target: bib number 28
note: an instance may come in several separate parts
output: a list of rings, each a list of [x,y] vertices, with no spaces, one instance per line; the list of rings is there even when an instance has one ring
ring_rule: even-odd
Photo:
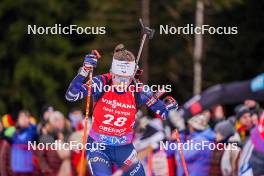
[[[124,125],[127,120],[128,119],[124,117],[120,117],[116,118],[116,121],[114,116],[110,114],[103,115],[105,116],[103,117],[108,118],[102,122],[102,123],[113,126],[118,126],[120,127]]]

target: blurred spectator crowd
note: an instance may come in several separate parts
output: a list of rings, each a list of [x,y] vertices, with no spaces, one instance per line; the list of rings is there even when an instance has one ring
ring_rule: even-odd
[[[144,166],[147,175],[164,176],[180,176],[184,175],[184,171],[180,155],[178,149],[168,149],[160,150],[161,142],[177,143],[175,135],[175,128],[179,133],[180,139],[183,144],[191,140],[194,143],[201,143],[204,141],[222,146],[223,150],[216,149],[212,150],[207,146],[203,150],[187,149],[183,149],[183,152],[187,166],[188,171],[190,176],[211,176],[260,175],[264,174],[264,154],[255,145],[261,145],[264,139],[258,137],[254,130],[259,122],[261,117],[262,110],[258,102],[251,100],[246,100],[243,104],[237,105],[232,112],[233,115],[228,117],[224,106],[217,105],[187,120],[182,118],[177,111],[171,111],[168,120],[161,121],[158,117],[144,116],[142,112],[138,110],[135,128],[135,136],[134,145],[138,151],[138,155]],[[50,106],[46,106],[41,109],[41,118],[36,118],[27,110],[21,110],[16,118],[8,114],[1,116],[0,125],[0,176],[11,176],[15,175],[24,176],[30,175],[51,176],[73,176],[78,175],[80,165],[81,151],[77,150],[28,150],[28,142],[46,143],[54,143],[57,139],[63,142],[76,141],[82,142],[83,126],[83,113],[81,109],[73,108],[66,117],[63,113]],[[235,143],[237,147],[230,150],[224,147]],[[85,175],[90,175],[87,168]],[[117,169],[113,165],[113,172]]]
[[[21,110],[18,114],[17,118],[11,117],[11,114],[6,114],[1,117],[0,130],[0,159],[1,157],[0,165],[1,169],[0,170],[1,176],[17,175],[21,176],[32,175],[62,176],[73,175],[77,175],[81,154],[78,150],[73,151],[67,150],[54,150],[47,148],[39,150],[31,147],[29,151],[28,142],[34,142],[46,144],[54,143],[57,140],[64,142],[74,141],[81,142],[83,125],[83,112],[79,109],[72,109],[67,119],[62,112],[56,110],[51,106],[45,106],[42,110],[41,116],[38,123],[29,111],[25,110]]]

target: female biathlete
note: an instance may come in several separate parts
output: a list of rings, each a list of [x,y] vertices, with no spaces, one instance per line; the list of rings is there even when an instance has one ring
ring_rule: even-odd
[[[176,108],[176,102],[170,98],[165,101],[160,100],[154,96],[152,92],[146,89],[137,88],[135,85],[134,73],[136,69],[135,57],[130,51],[126,50],[122,44],[119,44],[115,49],[110,73],[105,74],[93,77],[92,90],[92,95],[94,104],[93,108],[92,125],[87,142],[90,143],[100,143],[106,146],[102,149],[92,149],[87,151],[87,158],[92,174],[98,176],[108,176],[112,175],[112,163],[116,164],[119,168],[128,166],[124,175],[132,175],[143,176],[145,175],[143,167],[139,160],[137,158],[137,154],[132,143],[133,139],[133,127],[135,123],[135,115],[139,106],[145,104],[160,117],[163,119],[166,118],[170,110]],[[72,81],[66,93],[66,99],[69,101],[77,101],[87,96],[88,92],[87,85],[83,83],[89,73],[90,68],[96,67],[97,62],[96,55],[91,54],[86,56],[83,65],[79,70],[78,74]],[[108,89],[101,89],[108,84]]]

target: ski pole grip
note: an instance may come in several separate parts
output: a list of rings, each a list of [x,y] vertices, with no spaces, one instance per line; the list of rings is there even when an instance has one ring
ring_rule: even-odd
[[[96,50],[92,50],[92,55],[93,53],[96,57],[96,59],[102,58],[101,57],[100,53]]]

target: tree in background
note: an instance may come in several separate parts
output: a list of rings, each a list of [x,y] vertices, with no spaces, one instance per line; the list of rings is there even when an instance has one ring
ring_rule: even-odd
[[[43,104],[51,104],[65,113],[71,106],[64,100],[64,95],[69,83],[76,73],[82,62],[85,55],[89,53],[92,49],[99,49],[102,53],[104,57],[100,62],[97,72],[106,72],[111,61],[112,53],[114,46],[120,42],[124,42],[127,47],[135,48],[139,33],[137,29],[138,7],[136,3],[126,0],[122,1],[95,1],[81,0],[73,1],[67,0],[63,1],[43,0],[23,0],[18,2],[5,0],[0,2],[0,22],[1,26],[5,26],[0,29],[0,72],[1,79],[0,96],[0,114],[7,112],[14,112],[22,108],[31,109],[36,115]],[[75,24],[79,26],[106,26],[107,30],[107,35],[27,35],[27,25],[30,24],[40,26],[54,26],[56,23],[65,26]],[[76,104],[71,105],[76,107]]]
[[[202,87],[202,63],[201,63],[203,47],[203,34],[194,34],[194,50],[193,55],[194,73],[193,90],[193,94],[196,95],[201,93]],[[202,26],[204,23],[204,4],[203,0],[197,0],[196,3],[195,23],[196,25],[194,26],[202,28]]]
[[[34,0],[22,1],[12,1],[4,0],[0,2],[0,22],[2,27],[0,30],[1,39],[0,44],[1,51],[0,58],[1,81],[0,96],[0,109],[1,113],[8,111],[16,111],[21,108],[26,108],[32,110],[37,113],[43,104],[48,103],[56,105],[65,112],[66,108],[63,98],[64,88],[67,84],[67,78],[73,76],[73,63],[68,59],[74,52],[76,45],[74,41],[79,40],[69,36],[49,35],[27,35],[27,24],[35,24],[39,26],[53,26],[56,22],[65,25],[73,23],[84,13],[88,10],[88,7],[83,9],[81,4],[88,6],[82,1],[75,1],[74,3],[70,1],[57,2],[57,1]],[[77,12],[75,9],[79,9]]]

